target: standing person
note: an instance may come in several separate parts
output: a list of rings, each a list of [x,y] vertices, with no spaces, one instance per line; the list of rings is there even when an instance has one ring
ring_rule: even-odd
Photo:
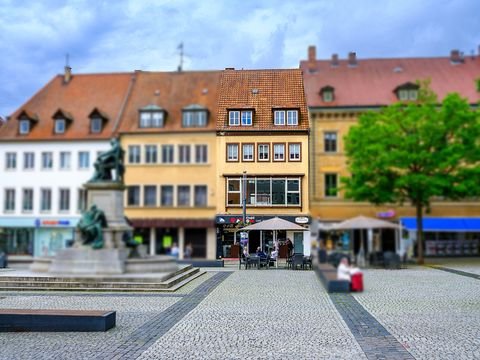
[[[174,242],[171,249],[170,254],[175,257],[178,258],[179,254],[179,249],[177,243]]]
[[[291,240],[289,239],[291,238],[287,238],[286,244],[288,249],[288,255],[289,257],[293,255],[293,252],[294,246]]]
[[[185,251],[184,256],[186,259],[190,259],[192,257],[193,249],[192,244],[190,243],[188,243],[185,248]]]

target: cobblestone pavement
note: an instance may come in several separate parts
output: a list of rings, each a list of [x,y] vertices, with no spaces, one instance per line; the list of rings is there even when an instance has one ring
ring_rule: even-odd
[[[448,269],[456,270],[480,276],[480,257],[472,257],[470,258],[430,258],[425,261],[427,264],[436,266]]]
[[[404,270],[366,270],[365,275],[366,292],[353,295],[358,302],[372,315],[417,359],[480,359],[480,281],[472,278],[424,267],[414,267]]]
[[[412,267],[404,270],[366,270],[364,275],[365,293],[349,295],[328,295],[313,271],[262,270],[236,271],[210,271],[173,294],[61,293],[0,293],[0,308],[82,309],[117,310],[117,326],[105,333],[0,333],[0,359],[221,359],[368,359],[414,358],[419,359],[480,359],[480,280],[426,267]]]

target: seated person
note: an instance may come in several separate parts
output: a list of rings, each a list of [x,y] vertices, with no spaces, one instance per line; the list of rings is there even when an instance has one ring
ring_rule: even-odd
[[[249,257],[249,255],[247,247],[245,246],[243,250],[243,257],[245,258]]]
[[[340,261],[340,262],[337,269],[337,278],[340,280],[346,280],[350,282],[351,280],[351,272],[350,274],[351,268],[349,264],[348,259],[349,258],[343,257]]]
[[[258,247],[257,250],[256,255],[260,257],[261,258],[267,258],[267,254],[261,250],[261,247]]]
[[[276,260],[278,256],[278,251],[275,247],[271,252],[270,257],[272,258],[270,259]]]

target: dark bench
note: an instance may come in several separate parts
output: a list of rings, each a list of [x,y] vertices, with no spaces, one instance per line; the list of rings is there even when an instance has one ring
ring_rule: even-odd
[[[0,332],[19,332],[34,331],[63,332],[68,331],[77,332],[106,331],[116,325],[116,311],[78,310],[57,310],[23,309],[0,309]]]
[[[337,293],[339,292],[346,293],[350,292],[350,282],[346,280],[337,280],[337,269],[333,266],[329,264],[325,263],[321,263],[317,265],[316,272],[326,289],[330,293]]]

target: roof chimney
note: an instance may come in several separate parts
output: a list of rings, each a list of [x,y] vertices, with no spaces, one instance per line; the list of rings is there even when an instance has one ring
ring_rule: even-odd
[[[450,60],[452,64],[457,64],[463,62],[463,57],[459,51],[458,49],[453,49],[455,50],[451,50],[450,56]]]
[[[348,55],[348,66],[351,67],[356,67],[357,65],[356,53],[354,52],[349,52]]]
[[[316,47],[314,46],[309,46],[308,49],[308,71],[312,73],[316,72],[317,68],[316,59]]]
[[[339,65],[339,61],[338,54],[332,54],[331,62],[331,66],[334,67],[340,66]]]
[[[69,66],[65,66],[64,69],[64,83],[67,84],[71,80],[72,74],[71,75],[72,68]]]

